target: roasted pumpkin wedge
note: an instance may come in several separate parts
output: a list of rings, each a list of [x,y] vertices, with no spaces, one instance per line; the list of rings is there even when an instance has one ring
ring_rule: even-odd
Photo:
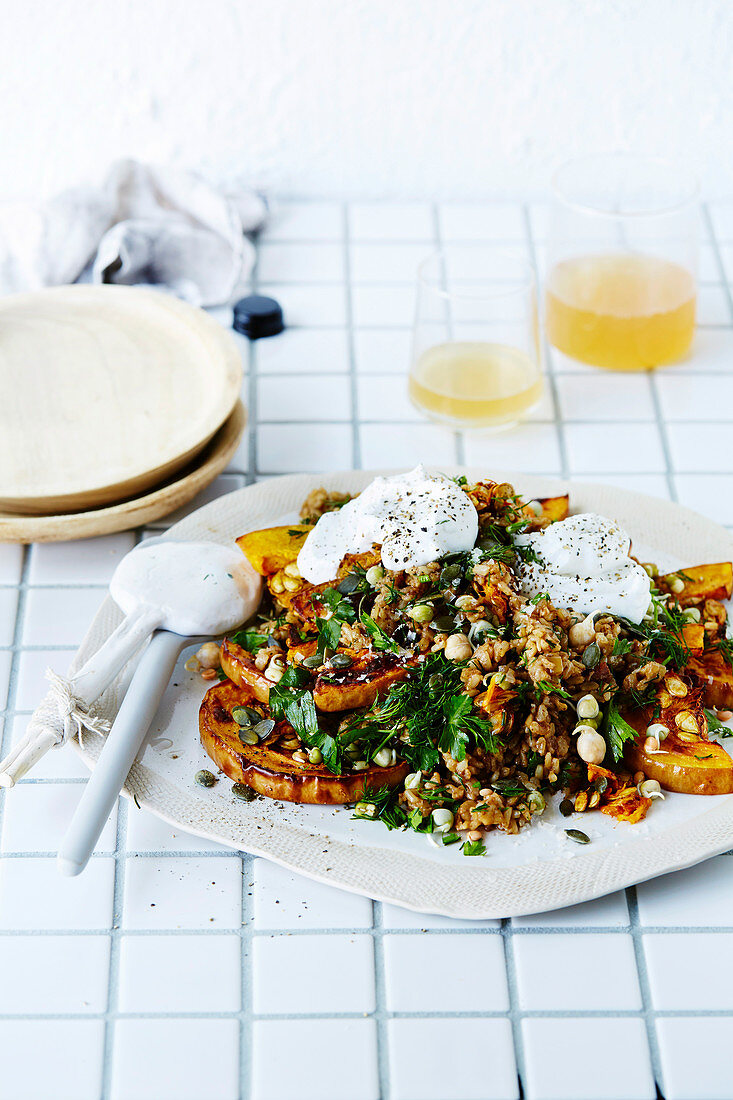
[[[247,533],[237,538],[236,542],[255,570],[262,576],[271,576],[288,565],[296,561],[299,551],[313,526],[302,524],[268,528]]]
[[[724,600],[730,598],[733,591],[733,562],[722,562],[687,567],[674,573],[664,575],[661,579],[674,588],[675,583],[682,581],[684,588],[679,593],[675,592],[676,598],[683,607],[706,599]]]
[[[204,749],[220,769],[233,781],[245,784],[264,796],[290,802],[318,804],[341,804],[359,801],[366,787],[373,790],[397,785],[409,771],[409,765],[404,762],[385,768],[370,766],[367,770],[335,776],[325,766],[295,761],[291,751],[278,746],[275,732],[262,744],[251,746],[243,745],[239,740],[237,724],[231,716],[234,707],[251,705],[252,694],[225,679],[208,690],[202,702],[199,715],[200,736]]]
[[[255,699],[264,704],[268,703],[271,684],[262,671],[258,670],[253,657],[246,649],[228,639],[224,639],[220,653],[221,667],[226,676],[237,686],[248,691]]]
[[[320,711],[337,712],[370,706],[377,698],[385,695],[393,684],[406,678],[415,660],[403,661],[391,654],[366,650],[360,652],[343,650],[342,654],[351,658],[349,667],[330,669],[317,677],[313,689],[314,702]],[[236,685],[251,692],[256,699],[263,703],[268,703],[271,684],[262,671],[258,670],[251,653],[226,638],[221,647],[221,666],[227,677]]]
[[[682,627],[681,634],[685,645],[691,652],[700,651],[704,648],[705,634],[704,625],[701,623],[687,623]]]
[[[733,793],[733,762],[723,747],[715,742],[701,740],[695,745],[671,744],[669,749],[665,740],[663,754],[650,754],[644,751],[643,738],[624,754],[627,762],[636,771],[642,771],[647,778],[656,779],[664,789],[680,793],[704,795],[713,795]]]
[[[647,778],[656,779],[664,789],[681,793],[712,795],[733,793],[733,761],[722,746],[708,739],[708,726],[703,707],[700,689],[686,684],[681,676],[670,674],[658,688],[657,703],[624,713],[625,720],[638,732],[638,740],[626,744],[624,755],[627,765],[635,771],[642,771]],[[647,728],[652,723],[659,723],[668,729],[669,733],[661,742],[659,751],[650,751],[646,748]],[[687,695],[681,697],[670,692],[669,687],[676,688],[679,683],[687,687]]]
[[[347,668],[330,669],[317,677],[313,693],[315,704],[322,711],[335,712],[371,706],[376,699],[385,696],[392,685],[406,678],[410,670],[416,663],[416,658],[404,660],[388,653],[369,650],[357,652],[342,651],[352,659]]]
[[[703,685],[703,696],[706,706],[727,709],[733,708],[733,671],[728,663],[717,650],[709,650],[704,652],[692,654],[687,666],[688,671]]]
[[[558,496],[545,498],[538,498],[538,502],[542,507],[542,518],[555,522],[567,518],[569,511],[569,496],[567,494]]]
[[[320,593],[336,586],[338,581],[334,580],[316,585],[306,584],[290,598],[288,605],[290,609],[298,618],[302,624],[313,623],[317,614],[323,614],[325,608],[317,599]]]

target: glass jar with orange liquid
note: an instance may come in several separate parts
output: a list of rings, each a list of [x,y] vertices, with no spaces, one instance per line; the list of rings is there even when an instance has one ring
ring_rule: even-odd
[[[523,257],[471,244],[451,246],[428,257],[418,268],[417,303],[408,391],[413,404],[432,420],[458,429],[486,429],[510,427],[526,415],[541,399],[543,388],[535,282],[532,268]]]
[[[545,295],[546,328],[550,343],[568,357],[612,370],[646,370],[682,359],[691,347],[695,328],[696,284],[699,221],[697,181],[681,167],[656,158],[611,154],[585,157],[568,163],[556,173],[548,241],[548,270]]]

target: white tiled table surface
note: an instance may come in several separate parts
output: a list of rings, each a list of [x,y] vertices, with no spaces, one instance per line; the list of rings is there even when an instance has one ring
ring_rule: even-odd
[[[189,837],[122,801],[82,879],[61,880],[52,862],[57,840],[79,795],[85,772],[71,749],[51,754],[21,786],[0,801],[0,1093],[3,1100],[438,1100],[713,1100],[733,1098],[733,861],[728,854],[690,870],[573,909],[509,921],[464,922],[417,915],[306,881],[265,862]],[[290,327],[282,337],[242,346],[251,429],[231,468],[193,506],[262,477],[294,471],[455,461],[609,482],[682,502],[733,527],[733,298],[733,204],[705,208],[699,332],[693,359],[659,375],[614,376],[548,354],[547,396],[531,421],[514,432],[482,439],[449,434],[422,421],[405,399],[415,263],[441,241],[523,248],[543,272],[545,211],[516,205],[417,205],[292,203],[281,206],[260,244],[256,286],[281,300]],[[6,752],[43,690],[46,666],[63,669],[101,599],[115,564],[139,536],[124,534],[75,544],[0,547],[0,712]]]

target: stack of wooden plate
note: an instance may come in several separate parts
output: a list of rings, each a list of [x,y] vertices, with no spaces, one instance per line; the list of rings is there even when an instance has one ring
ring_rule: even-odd
[[[12,296],[0,301],[0,541],[42,541],[85,537],[126,529],[162,517],[190,499],[224,469],[236,450],[246,419],[240,396],[242,368],[234,338],[204,312],[162,293],[129,287],[75,285]]]

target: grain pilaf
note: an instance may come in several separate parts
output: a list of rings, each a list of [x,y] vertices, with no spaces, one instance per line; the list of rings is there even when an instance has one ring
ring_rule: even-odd
[[[478,512],[479,531],[474,548],[415,568],[394,571],[383,568],[379,547],[344,557],[333,581],[315,586],[303,580],[295,560],[303,531],[350,498],[320,488],[304,501],[299,528],[287,533],[296,546],[263,566],[269,592],[256,619],[222,644],[220,678],[228,677],[242,690],[241,704],[223,712],[238,727],[241,744],[290,756],[300,775],[310,768],[326,791],[329,776],[339,776],[345,788],[364,772],[354,815],[441,836],[443,844],[460,844],[466,856],[484,854],[484,833],[497,829],[513,834],[543,812],[550,796],[562,792],[561,814],[598,810],[629,823],[641,820],[662,791],[663,757],[686,753],[699,778],[705,768],[691,761],[713,759],[720,746],[709,740],[709,724],[720,733],[720,722],[708,707],[730,705],[721,683],[733,682],[726,610],[719,597],[730,596],[730,563],[723,563],[705,586],[684,572],[661,577],[654,564],[644,564],[650,579],[650,608],[640,626],[608,614],[586,616],[555,606],[544,593],[529,601],[521,588],[522,567],[536,558],[531,547],[515,542],[518,534],[542,530],[567,512],[567,503],[523,501],[509,484],[458,481]],[[212,658],[208,650],[205,674],[211,676]]]

